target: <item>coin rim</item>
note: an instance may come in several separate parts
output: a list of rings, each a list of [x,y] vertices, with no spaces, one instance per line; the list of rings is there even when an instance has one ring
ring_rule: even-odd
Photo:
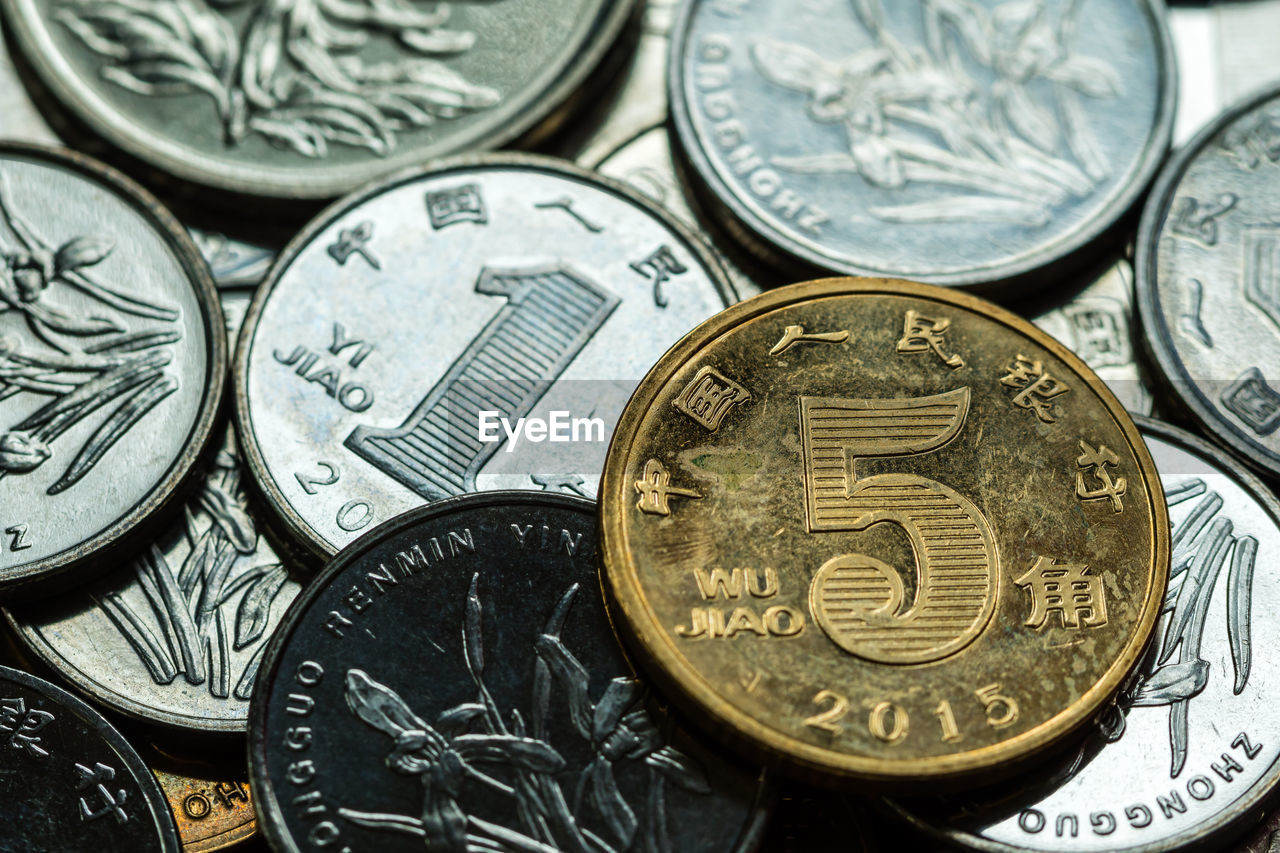
[[[495,506],[499,508],[562,509],[582,513],[589,522],[597,516],[597,502],[577,495],[529,490],[492,490],[454,496],[412,509],[377,525],[338,552],[306,586],[294,601],[267,645],[251,701],[247,745],[249,782],[259,829],[273,850],[289,853],[299,853],[300,847],[287,831],[285,818],[266,766],[268,746],[266,739],[269,685],[275,683],[287,642],[317,600],[343,571],[388,538],[436,517],[458,515]],[[758,846],[768,818],[775,784],[765,771],[759,777],[749,817],[743,824],[734,849],[735,853],[744,853]],[[603,581],[597,567],[595,592],[601,592]],[[634,670],[633,662],[619,641],[619,651]],[[616,633],[616,626],[606,607],[605,618]]]
[[[1280,476],[1280,453],[1250,439],[1240,427],[1231,421],[1204,394],[1180,357],[1170,329],[1161,310],[1157,293],[1160,287],[1157,257],[1161,234],[1185,173],[1221,132],[1269,101],[1280,101],[1280,85],[1270,84],[1231,104],[1207,123],[1173,156],[1160,174],[1144,207],[1138,231],[1135,258],[1136,306],[1144,344],[1162,379],[1209,437],[1226,446],[1254,468],[1272,476]]]
[[[1112,853],[1171,853],[1181,850],[1206,848],[1210,842],[1220,843],[1243,834],[1261,819],[1263,812],[1258,806],[1273,793],[1273,789],[1280,780],[1280,758],[1276,759],[1266,773],[1250,786],[1246,795],[1234,801],[1228,812],[1219,813],[1216,819],[1197,825],[1195,830],[1188,830],[1156,842],[1118,848],[1105,848]],[[1233,457],[1223,454],[1210,442],[1185,430],[1148,416],[1132,415],[1141,433],[1148,434],[1195,456],[1237,480],[1237,484],[1260,504],[1280,530],[1280,501],[1254,473]],[[939,828],[908,809],[899,801],[886,798],[881,800],[895,815],[928,834],[985,853],[1028,853],[1042,848],[1016,846],[989,839],[964,831]]]
[[[755,214],[719,174],[694,126],[691,107],[684,91],[686,58],[695,10],[712,0],[684,0],[671,30],[667,77],[673,152],[683,154],[705,195],[737,222],[756,249],[787,260],[798,261],[836,275],[887,278],[902,276],[940,286],[986,290],[1067,260],[1100,239],[1137,206],[1159,169],[1171,144],[1179,85],[1177,64],[1165,8],[1156,0],[1138,0],[1154,36],[1158,82],[1161,89],[1156,101],[1156,114],[1130,182],[1116,188],[1098,214],[1045,247],[1044,243],[1021,254],[1016,261],[986,264],[951,273],[907,272],[863,266],[848,252],[825,252],[802,243]]]
[[[215,162],[199,165],[175,143],[143,130],[130,122],[126,113],[98,94],[74,71],[61,50],[56,49],[45,18],[37,11],[36,0],[0,0],[0,8],[24,57],[61,104],[119,150],[169,174],[215,190],[266,199],[291,200],[330,200],[404,169],[413,156],[379,169],[376,156],[362,163],[323,168],[324,175],[301,174],[291,180],[278,177],[269,168],[254,172],[251,167]],[[477,140],[466,144],[465,151],[492,150],[517,141],[524,135],[535,133],[544,122],[554,122],[561,108],[572,108],[573,95],[585,84],[610,50],[617,44],[638,0],[599,0],[595,24],[581,44],[556,52],[556,56],[569,56],[563,71],[540,93],[530,98],[528,107]],[[424,156],[444,157],[462,150],[456,142]],[[212,161],[215,155],[201,155],[201,159]]]
[[[136,750],[103,715],[74,695],[52,683],[20,670],[0,664],[0,681],[7,680],[20,684],[68,708],[83,725],[109,745],[129,771],[146,801],[163,853],[178,853],[182,849],[175,822],[167,800],[159,786],[159,782]]]
[[[170,507],[188,481],[212,437],[228,377],[229,347],[222,311],[209,269],[191,238],[174,216],[148,191],[117,170],[93,158],[70,150],[0,139],[0,161],[10,158],[25,158],[71,174],[106,191],[139,215],[179,263],[200,309],[206,341],[206,371],[202,379],[203,397],[188,434],[191,439],[137,503],[90,537],[82,539],[80,543],[32,563],[23,563],[20,573],[0,579],[0,599],[85,569],[90,557],[119,557],[124,549],[143,544],[131,541],[143,526]],[[108,560],[98,560],[99,570],[105,570]],[[9,575],[13,568],[0,569],[0,576]]]
[[[1152,635],[1167,584],[1170,559],[1169,523],[1163,492],[1153,461],[1130,416],[1101,379],[1074,353],[1026,320],[998,306],[964,292],[897,279],[826,278],[777,288],[732,306],[694,329],[659,360],[635,391],[620,418],[607,452],[600,490],[601,548],[611,608],[620,611],[616,623],[624,639],[634,648],[647,674],[690,715],[711,717],[707,730],[751,752],[758,760],[803,774],[850,781],[917,782],[968,777],[1007,762],[1019,762],[1057,743],[1086,723],[1123,684]],[[1025,336],[1063,362],[1088,383],[1127,440],[1151,499],[1153,548],[1146,595],[1131,639],[1099,680],[1067,708],[1014,738],[972,751],[928,758],[896,759],[856,755],[803,742],[732,706],[681,652],[646,602],[627,544],[624,518],[631,505],[625,473],[637,431],[674,375],[719,338],[755,318],[786,307],[838,296],[863,296],[876,294],[930,300],[980,314]]]
[[[703,265],[726,307],[741,298],[721,262],[699,234],[632,187],[560,159],[539,155],[505,152],[458,156],[399,171],[383,181],[365,187],[330,205],[314,218],[280,252],[246,312],[234,356],[233,373],[235,405],[234,420],[245,462],[260,493],[290,536],[312,554],[327,559],[337,553],[292,506],[276,484],[259,445],[248,401],[249,362],[262,313],[274,290],[298,256],[337,220],[369,201],[407,185],[451,173],[473,170],[526,169],[572,179],[610,192],[642,210],[680,238]]]

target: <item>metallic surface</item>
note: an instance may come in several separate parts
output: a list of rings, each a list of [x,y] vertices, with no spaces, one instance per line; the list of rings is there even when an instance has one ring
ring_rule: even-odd
[[[0,586],[9,588],[61,574],[105,547],[116,544],[171,499],[209,440],[228,365],[221,315],[207,269],[188,237],[154,199],[116,172],[82,156],[11,143],[0,146],[0,430],[0,531]]]
[[[611,629],[597,583],[594,503],[571,496],[502,492],[453,498],[409,513],[378,528],[338,555],[304,592],[269,647],[250,727],[250,776],[263,829],[278,852],[307,849],[319,839],[338,848],[418,851],[428,849],[655,851],[750,849],[758,839],[765,786],[758,771],[736,767],[672,725],[628,667]]]
[[[1280,474],[1280,299],[1280,224],[1280,163],[1280,90],[1272,89],[1227,111],[1189,143],[1162,173],[1143,212],[1136,257],[1137,303],[1145,338],[1163,379],[1198,423],[1214,439],[1230,447],[1248,461],[1273,475]]]
[[[594,167],[600,174],[625,182],[662,206],[681,220],[705,234],[705,222],[701,222],[688,199],[675,165],[669,141],[667,125],[664,121],[645,129],[604,156]],[[718,256],[739,296],[745,298],[758,294],[763,288],[725,253],[726,246],[713,243]],[[583,165],[590,165],[580,160]]]
[[[79,590],[4,611],[10,625],[42,663],[83,692],[116,711],[152,723],[194,731],[245,732],[250,694],[268,637],[299,589],[298,573],[289,570],[260,531],[248,501],[248,484],[230,422],[221,423],[217,454],[203,462],[203,480],[170,527],[133,555],[126,566]],[[230,342],[236,339],[251,291],[222,289],[219,293]]]
[[[1177,82],[1162,4],[1146,0],[1057,0],[1044,4],[954,3],[815,0],[800,4],[753,5],[696,0],[683,6],[672,36],[671,106],[679,147],[687,154],[697,179],[761,246],[825,270],[860,275],[901,275],[937,284],[985,287],[1039,269],[1076,252],[1103,234],[1135,203],[1157,169],[1171,132]]]
[[[894,280],[827,279],[778,289],[732,307],[685,336],[647,375],[622,415],[608,454],[600,492],[605,568],[619,627],[654,681],[724,737],[793,772],[910,784],[1008,770],[1083,725],[1120,687],[1153,629],[1167,577],[1169,534],[1152,460],[1118,401],[1078,358],[1027,322],[989,303],[947,290]]]
[[[638,377],[685,331],[736,299],[712,255],[689,229],[632,190],[559,161],[518,155],[486,155],[403,174],[332,206],[289,245],[251,307],[236,360],[237,424],[253,476],[295,537],[315,552],[331,554],[377,523],[433,499],[468,491],[514,487],[594,493],[609,430]],[[549,420],[554,412],[603,422],[574,441],[511,440],[497,423],[488,442],[479,441],[479,411],[490,411],[514,425],[519,417]]]
[[[1095,280],[1074,293],[1054,292],[1052,299],[1045,299],[1047,305],[1020,311],[1039,327],[1072,350],[1104,381],[1130,413],[1150,416],[1155,401],[1147,368],[1141,357],[1141,341],[1133,315],[1133,271],[1129,261],[1120,259]]]
[[[410,164],[456,152],[498,147],[529,131],[565,102],[597,65],[628,19],[632,4],[624,0],[512,0],[451,2],[425,6],[401,0],[359,4],[328,0],[268,0],[262,3],[172,3],[168,0],[6,0],[2,5],[16,40],[47,86],[77,115],[116,146],[183,179],[243,194],[289,198],[329,198]]]
[[[177,826],[183,853],[211,853],[237,846],[257,835],[255,814],[244,767],[234,776],[215,764],[170,756],[153,747],[143,752],[167,800]]]
[[[1280,646],[1280,629],[1271,617],[1280,601],[1280,576],[1272,571],[1280,543],[1280,504],[1261,482],[1204,440],[1156,421],[1140,420],[1138,424],[1155,460],[1169,502],[1174,543],[1172,580],[1153,647],[1115,705],[1102,715],[1089,741],[1058,768],[1041,768],[1034,781],[988,801],[964,799],[938,809],[903,801],[897,810],[954,842],[980,850],[1058,853],[1151,853],[1184,849],[1223,849],[1227,840],[1258,817],[1265,799],[1280,777],[1280,721],[1275,712],[1280,684],[1280,662],[1271,651]]]
[[[25,853],[65,853],[69,851],[127,851],[141,853],[178,853],[180,847],[175,827],[158,784],[137,753],[111,725],[86,704],[57,687],[18,670],[0,667],[0,782],[0,848]]]

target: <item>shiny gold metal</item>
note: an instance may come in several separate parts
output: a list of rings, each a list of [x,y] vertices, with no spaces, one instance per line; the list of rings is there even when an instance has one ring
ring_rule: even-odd
[[[176,822],[183,853],[212,853],[233,847],[257,835],[255,813],[245,772],[230,774],[219,766],[171,756],[152,744],[142,751],[144,756],[158,780]]]
[[[783,287],[731,307],[688,334],[647,375],[625,409],[610,446],[600,493],[605,566],[615,619],[651,675],[689,711],[763,760],[808,775],[922,784],[1006,770],[1062,739],[1093,715],[1122,684],[1152,631],[1166,585],[1170,547],[1167,514],[1155,467],[1136,429],[1115,398],[1080,359],[1025,320],[973,296],[898,280],[842,278]]]

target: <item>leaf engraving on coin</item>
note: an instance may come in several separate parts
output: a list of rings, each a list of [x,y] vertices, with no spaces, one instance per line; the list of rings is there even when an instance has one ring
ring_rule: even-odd
[[[255,565],[237,574],[239,566],[252,562],[258,551],[259,535],[246,507],[238,461],[229,449],[220,453],[198,496],[185,508],[186,557],[176,571],[155,544],[132,565],[138,587],[144,592],[149,611],[139,611],[114,590],[94,600],[131,646],[157,685],[167,685],[180,674],[192,685],[206,684],[212,698],[249,700],[262,654],[273,603],[284,588],[289,574],[280,562]],[[256,644],[258,648],[237,674],[231,670],[230,650],[240,652]]]
[[[363,4],[337,0],[266,0],[239,31],[218,9],[242,4],[241,0],[63,0],[55,16],[92,51],[111,61],[100,70],[103,78],[130,91],[153,97],[204,93],[215,106],[224,144],[232,147],[253,134],[308,158],[326,157],[330,143],[364,148],[381,157],[396,148],[396,134],[499,104],[501,97],[495,89],[474,84],[436,59],[466,53],[476,41],[473,33],[446,29],[453,4],[387,0]],[[368,62],[356,52],[376,37],[393,43],[411,55],[394,61]]]
[[[643,707],[646,690],[636,678],[614,677],[598,700],[589,697],[590,673],[559,637],[580,586],[575,583],[566,590],[533,644],[536,656],[528,734],[519,709],[502,709],[485,686],[482,611],[477,573],[467,597],[461,653],[479,696],[443,712],[434,727],[417,716],[394,690],[355,668],[346,671],[346,703],[357,719],[394,740],[385,765],[394,772],[423,779],[424,801],[420,817],[338,809],[339,815],[357,825],[422,837],[427,846],[535,850],[557,837],[568,849],[611,851],[631,850],[640,826],[636,804],[627,803],[614,778],[614,763],[639,762],[648,767],[652,782],[645,812],[647,850],[668,852],[664,786],[668,780],[693,793],[709,793],[705,772],[690,758],[664,743]],[[525,826],[518,829],[492,823],[465,811],[460,800],[463,780],[470,778],[516,799]],[[547,735],[551,702],[562,700],[577,734],[590,751],[590,762],[581,768],[571,768]],[[583,809],[593,810],[609,831],[607,839],[587,829],[578,817]],[[530,826],[551,827],[541,838],[530,837]],[[568,793],[561,781],[573,781]]]
[[[1186,519],[1172,528],[1173,552],[1170,584],[1162,609],[1163,619],[1142,674],[1127,690],[1120,704],[1170,707],[1171,778],[1178,778],[1187,759],[1188,721],[1191,700],[1203,691],[1211,674],[1212,664],[1200,656],[1210,600],[1222,568],[1229,563],[1226,593],[1229,643],[1234,674],[1233,693],[1239,695],[1247,684],[1252,656],[1250,618],[1253,575],[1259,540],[1250,535],[1234,536],[1232,519],[1220,514],[1224,501],[1216,491],[1207,491],[1203,478],[1191,478],[1166,489],[1166,501],[1170,507],[1199,497]],[[1117,740],[1124,732],[1124,715],[1119,715],[1115,725],[1104,729],[1109,740]],[[1118,708],[1111,708],[1110,713],[1119,714]]]
[[[752,40],[749,53],[759,73],[771,83],[807,94],[809,119],[820,124],[843,124],[848,134],[848,151],[770,157],[770,163],[783,170],[808,174],[857,174],[874,186],[891,189],[925,183],[945,188],[933,199],[869,208],[871,214],[885,221],[907,224],[992,220],[1039,228],[1048,222],[1056,204],[1092,193],[1112,169],[1098,143],[1087,113],[1088,99],[1114,98],[1123,86],[1117,69],[1102,59],[1073,51],[1078,3],[1004,5],[991,11],[972,4],[920,3],[927,39],[923,50],[909,52],[886,25],[879,0],[853,4],[853,11],[872,44],[835,61],[800,45],[762,37]],[[964,63],[972,61],[995,75],[989,88],[975,81]],[[1046,83],[1051,96],[1038,98],[1033,85]]]
[[[102,281],[91,269],[115,250],[115,241],[99,236],[79,235],[55,244],[17,211],[4,176],[0,174],[0,305],[0,315],[11,311],[22,315],[28,335],[17,341],[0,336],[0,401],[25,394],[51,398],[47,404],[17,422],[0,424],[0,477],[30,473],[54,458],[54,441],[121,397],[117,407],[85,438],[59,478],[46,490],[49,495],[59,494],[79,482],[139,420],[179,388],[177,378],[166,368],[172,357],[170,345],[181,339],[181,331],[155,328],[130,332],[122,315],[170,323],[178,320],[178,311],[130,295],[115,284]],[[94,310],[111,309],[110,314],[77,315],[59,306],[61,291],[68,289],[94,300]],[[6,531],[20,541],[23,532]]]

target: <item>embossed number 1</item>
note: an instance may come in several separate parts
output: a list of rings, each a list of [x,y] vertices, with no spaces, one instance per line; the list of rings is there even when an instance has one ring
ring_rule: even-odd
[[[809,604],[815,620],[836,644],[855,655],[882,663],[913,664],[939,660],[960,650],[978,636],[994,611],[999,581],[999,556],[989,525],[977,506],[947,485],[915,474],[885,473],[858,478],[857,459],[919,455],[944,447],[959,433],[967,417],[971,393],[966,387],[933,396],[879,400],[868,399],[800,397],[800,408],[808,530],[812,532],[859,531],[882,521],[898,525],[909,537],[915,558],[916,598],[904,611],[905,586],[898,570],[871,556],[849,552],[831,558],[818,570],[811,585]]]

